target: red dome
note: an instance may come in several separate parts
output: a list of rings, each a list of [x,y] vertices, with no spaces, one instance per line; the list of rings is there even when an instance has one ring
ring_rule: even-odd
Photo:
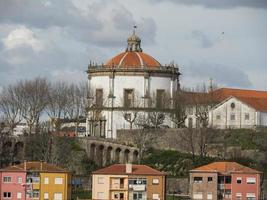
[[[155,59],[149,55],[142,52],[132,51],[125,52],[121,53],[109,60],[105,65],[107,67],[127,68],[157,68],[161,66],[161,64]]]

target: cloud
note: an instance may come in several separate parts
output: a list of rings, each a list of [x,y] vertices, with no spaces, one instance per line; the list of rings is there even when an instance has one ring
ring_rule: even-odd
[[[11,32],[9,34],[6,38],[2,39],[6,49],[8,49],[8,50],[20,47],[27,46],[31,47],[34,51],[38,52],[42,50],[44,47],[41,41],[37,39],[33,32],[29,29],[25,28],[27,27],[22,26],[22,27],[17,28]]]
[[[202,32],[198,30],[193,30],[191,34],[192,38],[197,40],[202,48],[209,48],[213,46],[214,46],[214,41],[211,40],[207,35]]]
[[[265,0],[167,0],[167,1],[178,4],[189,6],[202,6],[207,8],[216,9],[228,9],[242,7],[256,8],[267,9],[267,1]],[[166,2],[166,0],[151,0],[149,1],[156,2]]]
[[[128,35],[134,24],[140,25],[144,25],[145,28],[142,34],[149,42],[154,42],[154,38],[156,29],[156,23],[150,18],[134,19],[133,14],[120,3],[116,0],[93,0],[89,1],[79,0],[59,0],[55,1],[33,0],[27,0],[27,3],[20,0],[9,0],[7,1],[0,1],[0,23],[8,23],[23,24],[28,27],[32,27],[40,29],[46,29],[50,27],[59,27],[65,30],[66,33],[78,40],[101,46],[122,46],[121,38],[124,38]]]
[[[219,64],[203,63],[195,64],[197,63],[192,63],[186,67],[181,69],[183,74],[182,78],[184,82],[188,82],[192,85],[196,85],[209,80],[212,78],[214,82],[222,86],[233,87],[240,87],[244,88],[251,87],[252,85],[251,81],[246,73],[235,66],[227,66]]]

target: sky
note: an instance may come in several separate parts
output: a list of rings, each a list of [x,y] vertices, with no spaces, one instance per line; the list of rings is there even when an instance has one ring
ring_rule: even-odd
[[[37,77],[45,77],[53,81],[79,82],[87,79],[86,70],[89,62],[105,63],[110,58],[125,50],[127,37],[132,33],[133,26],[137,25],[137,34],[141,37],[143,51],[154,57],[163,65],[173,62],[178,65],[182,74],[181,87],[194,87],[203,83],[208,84],[211,78],[219,87],[228,87],[267,90],[267,0],[261,0],[114,0],[0,0],[0,89],[7,85],[12,84],[22,79],[31,79]]]

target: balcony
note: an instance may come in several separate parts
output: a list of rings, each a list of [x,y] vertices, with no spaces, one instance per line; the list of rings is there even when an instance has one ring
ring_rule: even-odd
[[[132,187],[133,191],[146,191],[146,185],[133,185]]]

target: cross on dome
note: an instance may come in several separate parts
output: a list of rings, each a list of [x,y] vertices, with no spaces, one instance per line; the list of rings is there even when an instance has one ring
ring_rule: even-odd
[[[142,52],[141,44],[141,40],[135,33],[135,29],[136,31],[137,27],[135,24],[134,27],[132,35],[129,36],[127,40],[128,45],[126,51],[127,52]]]

